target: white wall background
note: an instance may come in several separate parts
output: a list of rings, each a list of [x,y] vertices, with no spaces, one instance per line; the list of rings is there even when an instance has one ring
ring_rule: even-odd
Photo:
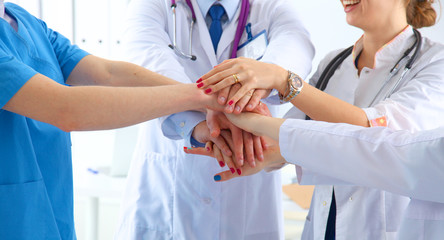
[[[17,3],[35,15],[45,20],[50,27],[65,35],[82,48],[96,55],[107,58],[118,59],[123,58],[120,39],[122,32],[126,6],[130,0],[16,0],[11,2]],[[345,14],[339,0],[318,0],[314,1],[294,0],[299,7],[301,17],[310,33],[316,49],[316,55],[313,62],[313,71],[315,71],[318,63],[329,51],[350,46],[359,38],[362,33],[359,29],[346,25]],[[73,133],[73,160],[78,169],[84,170],[89,167],[96,168],[102,166],[110,166],[114,151],[115,131],[98,131],[85,133]],[[99,239],[111,239],[115,230],[118,216],[119,198],[103,198],[100,203],[99,226]],[[84,220],[87,203],[85,196],[76,196],[75,208],[78,239],[85,239],[86,224]],[[423,34],[436,41],[444,43],[444,21],[440,21],[436,26],[421,30]],[[294,176],[292,170],[284,174],[286,183]],[[131,159],[129,154],[124,161]],[[438,2],[436,6],[440,13]]]

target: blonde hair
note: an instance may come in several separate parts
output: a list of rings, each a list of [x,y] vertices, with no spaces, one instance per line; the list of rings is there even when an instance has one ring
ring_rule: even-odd
[[[407,22],[415,28],[419,28],[433,26],[436,22],[437,14],[435,10],[432,6],[435,0],[406,0],[407,6]]]

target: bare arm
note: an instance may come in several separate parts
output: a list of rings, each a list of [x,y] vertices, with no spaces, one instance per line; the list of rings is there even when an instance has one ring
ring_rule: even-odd
[[[285,119],[271,117],[262,115],[255,113],[242,113],[238,115],[230,114],[226,114],[227,118],[235,125],[244,130],[258,136],[265,136],[270,138],[278,142],[279,140],[279,130]]]
[[[233,84],[233,74],[237,75],[243,87],[227,102],[233,101],[234,104],[249,91],[256,88],[265,89],[277,89],[281,94],[285,95],[287,91],[287,70],[277,65],[266,63],[244,58],[240,58],[226,61],[203,76],[203,89],[211,88],[213,93]],[[301,93],[292,100],[291,103],[313,119],[319,121],[347,123],[367,127],[369,126],[367,117],[365,113],[362,109],[321,91],[310,85],[305,83]]]
[[[292,104],[309,116],[314,120],[336,123],[346,123],[366,127],[370,126],[366,115],[363,109],[346,102],[338,98],[328,94],[308,84],[304,83],[304,86],[300,94],[291,101]],[[286,90],[279,90],[283,92]]]
[[[36,74],[13,96],[3,109],[31,118],[54,125],[65,131],[110,129],[127,126],[176,112],[204,107],[212,101],[192,84],[185,84],[170,86],[148,87],[113,87],[91,86],[68,87],[57,83],[43,75]],[[146,77],[147,81],[152,79]]]
[[[74,69],[67,80],[67,84],[75,86],[86,85],[117,86],[154,86],[174,84],[178,84],[178,82],[134,64],[121,61],[113,61],[90,55],[83,58]]]

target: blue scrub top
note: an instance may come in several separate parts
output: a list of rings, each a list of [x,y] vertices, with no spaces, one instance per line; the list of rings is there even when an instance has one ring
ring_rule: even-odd
[[[73,214],[73,191],[70,135],[54,126],[41,122],[1,109],[0,114],[0,239],[30,239],[34,240],[43,239],[76,239]],[[6,13],[15,18],[18,24],[18,33],[4,19],[0,19],[0,108],[4,106],[31,77],[38,73],[42,74],[63,85],[69,75],[79,61],[88,54],[70,43],[70,41],[58,33],[48,28],[44,22],[34,17],[20,7],[11,3],[5,3]]]

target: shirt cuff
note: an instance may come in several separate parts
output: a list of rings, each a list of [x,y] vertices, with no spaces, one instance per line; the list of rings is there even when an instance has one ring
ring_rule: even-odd
[[[192,135],[191,133],[189,138],[190,140],[190,144],[192,148],[203,148],[207,145],[204,143],[202,143],[196,140]]]
[[[187,140],[189,142],[193,130],[196,125],[203,121],[205,121],[206,117],[204,113],[193,111],[184,112],[173,114],[169,116],[163,121],[161,126],[163,134],[167,137],[174,140],[183,139]]]

